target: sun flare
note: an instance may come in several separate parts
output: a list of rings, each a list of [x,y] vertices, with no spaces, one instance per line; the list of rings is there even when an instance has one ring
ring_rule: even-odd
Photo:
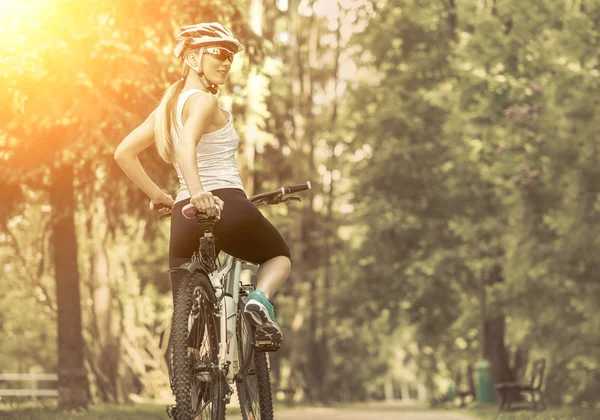
[[[47,10],[50,0],[0,0],[0,31],[5,32],[17,30],[30,30],[35,28],[37,19]]]
[[[25,15],[25,16],[29,13],[35,13],[35,11],[46,6],[50,2],[47,0],[0,0],[0,12],[3,18],[11,19],[16,16]]]
[[[28,50],[35,49],[35,43],[31,41],[43,36],[43,32],[41,28],[44,22],[48,20],[48,13],[57,0],[0,0],[0,62],[9,59],[17,54],[21,53],[26,49]]]

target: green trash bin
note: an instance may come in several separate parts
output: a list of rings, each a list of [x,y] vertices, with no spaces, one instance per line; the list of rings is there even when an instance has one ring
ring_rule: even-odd
[[[450,384],[447,391],[447,397],[449,402],[454,402],[454,401],[456,397],[456,393],[455,391],[454,384]]]
[[[493,403],[494,399],[494,390],[492,376],[491,365],[488,360],[479,360],[476,364],[477,378],[478,376],[477,386],[477,390],[476,394],[478,402],[483,403]]]

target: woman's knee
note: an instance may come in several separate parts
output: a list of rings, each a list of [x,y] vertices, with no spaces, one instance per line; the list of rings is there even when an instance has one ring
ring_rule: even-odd
[[[261,266],[268,265],[272,266],[276,266],[278,271],[287,276],[291,273],[292,263],[291,258],[286,255],[278,255],[264,262]]]
[[[289,246],[285,240],[283,240],[283,244],[280,245],[280,252],[279,256],[286,258],[289,262],[290,266],[292,265],[292,260],[291,251]]]

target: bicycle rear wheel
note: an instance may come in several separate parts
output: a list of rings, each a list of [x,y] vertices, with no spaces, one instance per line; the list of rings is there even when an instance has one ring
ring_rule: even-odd
[[[240,370],[236,378],[236,384],[242,416],[244,420],[273,420],[274,416],[272,400],[272,394],[270,382],[270,375],[267,360],[267,354],[263,352],[258,352],[253,348],[255,328],[245,317],[243,309],[246,300],[240,294],[240,306],[237,313],[237,335],[239,366]]]
[[[219,368],[218,357],[219,346],[216,313],[216,300],[212,286],[204,273],[196,272],[183,277],[175,298],[172,332],[172,385],[176,402],[174,416],[175,420],[224,420],[225,406],[224,399],[227,388],[226,382]]]

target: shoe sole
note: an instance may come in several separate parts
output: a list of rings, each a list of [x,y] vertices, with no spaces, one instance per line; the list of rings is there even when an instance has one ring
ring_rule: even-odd
[[[267,309],[259,302],[253,300],[245,306],[244,311],[248,316],[249,321],[257,328],[256,335],[258,340],[271,340],[272,343],[280,343],[283,337],[281,330],[270,318]]]

